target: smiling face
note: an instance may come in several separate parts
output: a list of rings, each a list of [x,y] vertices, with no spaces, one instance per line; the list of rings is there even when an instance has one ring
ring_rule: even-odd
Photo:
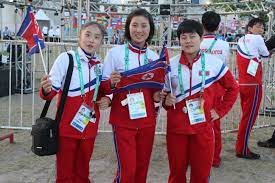
[[[130,33],[131,40],[133,43],[134,44],[140,47],[144,47],[145,44],[148,37],[149,37],[150,31],[150,27],[149,20],[143,16],[136,16],[134,17],[133,17],[130,23],[129,29]]]
[[[87,53],[94,54],[97,49],[101,46],[103,38],[103,36],[100,29],[99,29],[97,25],[91,25],[87,27],[80,32],[79,41],[79,46],[87,52]]]
[[[200,49],[200,44],[202,40],[198,33],[194,32],[195,33],[182,33],[180,36],[180,41],[181,49],[184,50],[185,54],[188,55],[196,55],[197,53]]]
[[[258,23],[252,26],[253,27],[248,27],[248,31],[252,33],[252,34],[261,35],[264,33],[264,25],[260,23]]]

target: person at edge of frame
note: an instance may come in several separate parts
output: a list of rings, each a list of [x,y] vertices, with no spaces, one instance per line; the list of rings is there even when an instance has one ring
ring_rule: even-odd
[[[271,138],[267,140],[263,141],[258,141],[258,146],[262,147],[271,148],[275,148],[275,129],[274,131]],[[274,55],[275,41],[275,35],[271,36],[265,43],[265,44],[267,48],[270,52],[270,54],[273,53]]]
[[[250,150],[249,145],[249,139],[252,128],[256,121],[262,97],[262,60],[269,57],[269,52],[266,46],[262,35],[264,32],[264,21],[259,18],[252,18],[247,25],[247,31],[245,35],[239,39],[237,47],[237,54],[236,58],[238,73],[239,89],[242,114],[239,124],[238,134],[235,149],[237,158],[242,158],[255,160],[260,158],[260,154],[255,153]]]

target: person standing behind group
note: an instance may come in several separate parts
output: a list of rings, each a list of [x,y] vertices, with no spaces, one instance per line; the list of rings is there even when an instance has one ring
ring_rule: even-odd
[[[270,52],[274,51],[275,47],[275,35],[272,35],[265,43],[265,44],[267,48]]]
[[[200,46],[201,50],[205,52],[206,53],[216,56],[226,64],[227,64],[230,58],[230,48],[229,43],[221,39],[220,40],[218,35],[216,35],[216,31],[218,30],[221,19],[220,15],[215,12],[211,11],[210,11],[203,13],[202,19],[202,23],[204,30],[203,40]]]
[[[5,28],[3,32],[3,39],[10,39],[11,35],[11,32],[7,26],[5,26]]]
[[[102,108],[106,108],[109,104],[109,99],[98,95],[97,97],[97,90],[99,89],[98,94],[104,93],[99,86],[102,65],[94,53],[101,45],[103,40],[104,30],[98,23],[92,22],[88,22],[82,26],[79,37],[78,48],[74,51],[70,51],[68,52],[74,56],[74,68],[72,73],[72,77],[61,120],[59,128],[59,149],[56,155],[56,183],[90,183],[89,176],[89,163],[93,151],[94,143],[97,132],[100,114],[98,105]],[[40,97],[45,100],[50,100],[58,93],[58,101],[57,106],[59,106],[65,78],[69,63],[69,58],[66,52],[60,54],[54,63],[49,74],[42,77],[41,82]],[[85,111],[85,114],[81,113]]]
[[[166,135],[170,173],[168,182],[173,183],[186,182],[186,172],[189,164],[191,169],[190,183],[208,183],[210,178],[210,172],[213,161],[214,147],[213,121],[223,117],[231,109],[237,98],[238,90],[238,86],[232,74],[226,65],[218,58],[200,51],[200,44],[202,40],[203,28],[201,24],[194,20],[184,20],[178,27],[177,34],[180,44],[182,50],[181,54],[176,56],[171,59],[171,73],[172,89],[169,87],[168,78],[165,83],[165,91],[173,91],[173,93],[167,95],[165,101],[164,107],[167,111],[167,137]],[[219,83],[225,90],[224,99],[217,105],[214,104],[216,92],[216,88],[215,83]]]
[[[200,46],[201,50],[218,58],[224,62],[225,64],[229,61],[230,57],[230,48],[228,42],[219,39],[215,32],[218,30],[219,26],[221,20],[220,15],[212,11],[208,11],[203,14],[202,18],[202,22],[204,30],[204,33],[203,40]],[[221,131],[221,124],[220,119],[218,119],[213,122],[214,124],[215,146],[213,162],[213,166],[215,167],[219,167],[221,159],[222,142]],[[217,88],[216,93],[215,104],[213,105],[218,105],[222,102],[222,98],[225,92],[222,86],[220,86],[217,82]]]
[[[119,93],[115,93],[112,100],[110,117],[109,121],[112,126],[113,130],[114,143],[118,166],[114,182],[127,183],[145,183],[146,181],[155,132],[156,116],[154,108],[154,99],[157,103],[159,100],[159,92],[155,92],[155,89],[149,88],[142,88],[140,89],[130,89]],[[142,66],[159,58],[157,54],[148,48],[148,43],[153,37],[155,29],[152,16],[144,9],[136,9],[128,15],[125,26],[125,37],[129,42],[123,45],[120,45],[111,49],[108,53],[105,59],[103,73],[103,80],[109,83],[110,88],[109,89],[110,93],[117,88],[121,79],[120,73],[129,70]],[[130,110],[130,102],[127,104],[126,100],[131,101],[134,98],[144,107],[147,115],[133,119],[133,114]]]
[[[58,25],[54,31],[54,37],[56,42],[60,42],[61,34],[61,30],[59,26]]]
[[[54,40],[54,30],[52,26],[51,26],[48,32],[48,36],[49,40],[48,38],[49,42],[53,42]]]
[[[44,38],[47,43],[48,40],[48,33],[49,31],[47,26],[43,26],[42,31]]]
[[[261,102],[262,94],[262,67],[261,58],[269,56],[269,53],[262,37],[262,35],[264,32],[264,21],[258,18],[253,18],[248,22],[247,29],[247,34],[239,39],[237,49],[237,56],[236,58],[239,77],[240,92],[240,96],[242,111],[242,115],[241,120],[239,124],[238,135],[236,143],[236,156],[240,158],[253,159],[259,159],[261,155],[251,152],[248,146],[250,133],[257,118],[259,107]]]
[[[264,141],[258,141],[258,146],[262,147],[271,148],[275,148],[275,130],[274,130],[272,135],[271,138]],[[270,54],[274,54],[275,44],[275,35],[274,35],[270,37],[265,43],[266,46],[270,53]]]
[[[113,39],[114,44],[120,44],[120,35],[118,30],[116,30],[114,34]]]

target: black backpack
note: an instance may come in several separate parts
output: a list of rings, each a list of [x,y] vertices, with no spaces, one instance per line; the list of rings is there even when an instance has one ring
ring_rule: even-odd
[[[58,109],[57,108],[57,112],[55,120],[51,119],[52,118],[45,117],[46,115],[51,102],[51,100],[46,101],[44,107],[40,116],[40,118],[36,119],[35,123],[32,127],[31,133],[32,137],[32,145],[31,149],[33,153],[39,156],[43,156],[52,155],[56,154],[58,150],[58,133],[59,125],[62,115],[68,92],[72,74],[73,70],[73,59],[72,55],[68,53],[69,59],[69,64],[64,85],[63,91],[61,96],[60,105]]]

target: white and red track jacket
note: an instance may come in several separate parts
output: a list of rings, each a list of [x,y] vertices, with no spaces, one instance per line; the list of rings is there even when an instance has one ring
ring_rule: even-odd
[[[201,43],[200,47],[202,51],[206,53],[209,49],[216,38],[216,41],[209,54],[216,56],[226,64],[227,64],[230,57],[230,48],[229,43],[223,40],[217,38],[217,36],[213,34],[208,34],[203,36],[203,40]]]
[[[266,58],[269,56],[269,52],[261,35],[250,34],[246,34],[246,35],[240,38],[238,42],[237,51],[237,59],[239,78],[239,83],[243,84],[252,83],[262,83],[262,69],[261,58]],[[260,63],[256,74],[255,77],[252,76],[247,73],[247,69],[249,64],[249,61],[252,59]]]
[[[229,43],[223,40],[219,39],[218,38],[215,34],[208,34],[203,36],[203,41],[202,41],[200,46],[201,50],[205,52],[206,53],[208,52],[213,42],[216,40],[209,54],[215,56],[221,60],[226,64],[227,64],[230,58],[230,50]],[[219,91],[219,95],[216,96],[223,96],[225,91],[224,91],[223,87],[218,84],[217,85],[217,91]]]
[[[82,134],[81,132],[80,132],[70,125],[71,122],[83,102],[83,98],[81,97],[80,82],[79,78],[78,71],[77,63],[74,51],[68,51],[73,55],[74,61],[74,66],[70,85],[60,124],[59,130],[59,135],[69,137],[80,139],[95,137],[97,133],[99,119],[100,117],[99,109],[97,105],[93,105],[96,113],[96,123],[89,122]],[[40,91],[40,97],[45,100],[51,100],[58,93],[58,97],[57,106],[59,106],[63,87],[64,87],[64,84],[69,63],[69,57],[66,52],[64,52],[58,56],[53,65],[49,74],[52,85],[52,90],[49,94],[45,95],[41,88]],[[99,64],[99,67],[103,68],[103,65],[99,62],[99,58],[95,57],[89,60],[83,50],[79,46],[78,50],[80,58],[82,70],[85,92],[86,96],[85,101],[89,106],[93,106],[92,102],[94,91],[96,84],[95,64]],[[99,90],[99,94],[102,93],[100,88]],[[98,99],[102,96],[98,96],[97,99]]]
[[[110,119],[109,120],[110,124],[111,124],[127,128],[142,128],[151,126],[155,125],[155,111],[153,97],[153,93],[157,90],[150,88],[146,88],[142,89],[133,89],[119,93],[113,95],[111,107]],[[125,50],[126,44],[120,45],[111,49],[108,53],[105,59],[104,63],[103,76],[103,80],[109,84],[104,84],[105,86],[109,86],[109,88],[104,88],[109,94],[113,92],[110,87],[110,80],[109,79],[112,72],[116,71],[121,72],[125,72]],[[143,92],[144,96],[147,113],[147,117],[138,119],[130,120],[129,114],[128,105],[122,107],[121,101],[127,98],[127,94],[132,93],[136,93],[139,92]],[[128,70],[136,68],[140,66],[144,65],[145,52],[147,52],[148,62],[153,61],[159,58],[159,57],[155,52],[150,49],[146,47],[141,49],[136,46],[129,43],[129,66]]]
[[[258,58],[258,59],[262,57],[264,58],[269,56],[269,52],[261,35],[250,34],[246,34],[246,35],[240,38],[238,42],[237,51],[242,57],[249,59]],[[249,54],[245,48],[244,41],[246,45],[249,52]]]
[[[237,98],[238,92],[238,86],[232,74],[229,70],[227,66],[218,58],[208,54],[205,54],[205,65],[206,79],[204,92],[203,96],[204,102],[204,109],[206,120],[206,122],[201,123],[194,125],[190,125],[188,114],[183,112],[183,109],[186,105],[186,100],[188,100],[200,97],[200,93],[202,82],[201,69],[201,54],[199,53],[196,59],[195,58],[191,66],[184,55],[184,51],[182,54],[176,56],[171,59],[171,75],[173,94],[176,98],[176,102],[175,106],[176,108],[164,106],[167,111],[167,133],[177,133],[192,134],[201,133],[207,128],[212,128],[213,122],[212,124],[211,119],[210,110],[213,109],[217,112],[220,118],[221,118],[231,109]],[[218,82],[226,91],[222,102],[218,106],[214,106],[214,99],[216,95],[216,88],[215,83]],[[186,94],[181,94],[178,78],[182,76],[183,86]],[[179,67],[182,67],[182,75],[178,76],[178,70],[179,62],[181,63]],[[169,86],[168,80],[167,78],[165,86]],[[169,87],[165,87],[168,89],[169,91]]]

